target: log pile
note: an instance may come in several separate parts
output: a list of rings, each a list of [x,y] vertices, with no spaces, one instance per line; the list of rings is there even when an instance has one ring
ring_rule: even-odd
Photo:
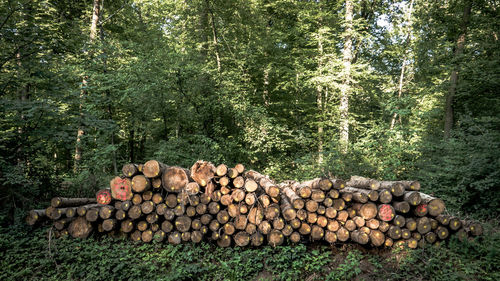
[[[45,209],[30,211],[25,220],[30,226],[51,220],[57,237],[71,236],[75,238],[86,238],[93,232],[149,243],[153,241],[175,243],[211,241],[221,247],[238,246],[260,246],[264,244],[275,246],[287,243],[303,243],[315,241],[325,241],[329,244],[350,242],[377,247],[390,247],[394,245],[406,245],[411,248],[438,243],[455,234],[461,239],[481,235],[483,230],[480,224],[445,214],[445,205],[442,200],[420,192],[419,181],[382,181],[356,176],[347,181],[331,178],[317,178],[303,182],[287,181],[277,184],[268,177],[252,170],[246,170],[242,164],[229,167],[223,164],[216,166],[206,161],[197,161],[189,170],[181,167],[167,165],[155,160],[151,160],[143,164],[126,164],[122,170],[123,174],[111,179],[109,188],[98,191],[95,198],[53,198],[50,206]]]

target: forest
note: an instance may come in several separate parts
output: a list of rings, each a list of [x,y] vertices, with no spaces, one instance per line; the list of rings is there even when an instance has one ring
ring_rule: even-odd
[[[1,280],[198,280],[238,280],[242,279],[315,280],[407,280],[498,280],[500,276],[500,2],[496,0],[357,0],[245,0],[0,0],[0,249],[5,255],[0,271]],[[212,249],[210,245],[135,245],[127,240],[119,243],[104,239],[102,243],[72,239],[57,241],[46,240],[46,230],[34,230],[24,224],[25,211],[46,205],[55,196],[94,197],[126,163],[142,163],[155,158],[169,165],[189,167],[199,159],[231,165],[241,163],[278,181],[288,180],[301,181],[324,175],[348,180],[352,174],[383,180],[419,180],[424,192],[444,199],[448,213],[482,221],[487,234],[474,241],[451,241],[441,249],[412,250],[387,256],[346,245],[341,247],[313,246],[287,246],[260,249]],[[161,266],[166,263],[174,265],[171,270]]]

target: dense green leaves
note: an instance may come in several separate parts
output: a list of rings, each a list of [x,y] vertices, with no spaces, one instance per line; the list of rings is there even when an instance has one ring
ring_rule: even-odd
[[[104,1],[95,42],[89,41],[92,1],[2,1],[0,5],[0,110],[0,184],[4,190],[1,203],[12,214],[14,207],[30,207],[57,194],[88,195],[107,185],[110,175],[117,173],[122,164],[156,158],[170,164],[188,167],[197,159],[234,164],[238,162],[267,173],[276,179],[303,179],[325,174],[343,177],[358,174],[384,179],[414,178],[422,181],[425,191],[442,196],[455,211],[497,216],[499,203],[494,195],[500,183],[498,171],[499,145],[498,127],[500,78],[499,74],[498,4],[490,1],[474,1],[463,55],[454,58],[454,49],[460,29],[464,1],[438,2],[414,1],[411,15],[409,9],[411,1],[357,1],[354,6],[353,54],[349,119],[350,144],[348,154],[339,153],[339,99],[343,69],[344,1],[232,1],[208,0],[184,1]],[[455,122],[451,139],[443,141],[444,96],[448,92],[451,69],[460,67],[458,84],[454,102]],[[80,126],[85,132],[81,140],[82,159],[75,174],[74,160],[77,130]],[[405,68],[399,97],[401,69],[404,63]],[[394,128],[390,124],[395,113]]]

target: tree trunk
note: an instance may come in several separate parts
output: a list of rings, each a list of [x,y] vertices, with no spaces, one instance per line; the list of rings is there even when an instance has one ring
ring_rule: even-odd
[[[412,22],[411,18],[414,0],[411,0],[407,16],[407,22],[408,28],[407,35],[405,41],[405,51],[401,68],[398,86],[398,100],[400,100],[402,95],[403,89],[404,79],[404,75],[408,58],[408,46],[410,45],[411,39],[411,28]],[[398,115],[397,112],[394,112],[392,118],[390,127],[391,131],[394,128],[396,120]]]
[[[453,113],[453,101],[456,90],[458,79],[459,65],[457,62],[454,66],[450,76],[450,85],[447,96],[446,95],[445,111],[444,138],[446,139],[450,136],[450,132],[452,128],[454,120]],[[469,22],[470,15],[472,6],[472,0],[466,0],[462,18],[461,29],[460,33],[457,39],[454,54],[454,60],[458,60],[462,54],[464,49],[467,29]]]
[[[352,50],[353,17],[353,0],[345,0],[345,29],[343,53],[343,73],[340,100],[340,137],[341,153],[347,153],[349,137],[349,96],[351,92],[351,72]]]
[[[85,97],[87,94],[87,88],[88,78],[85,74],[82,83],[82,88],[80,92],[79,110],[80,118],[80,124],[77,131],[77,136],[75,149],[74,164],[74,173],[78,172],[80,163],[82,156],[82,145],[81,141],[84,134],[84,131],[82,123],[83,119],[83,105]],[[101,0],[94,0],[92,17],[90,30],[89,43],[90,47],[93,44],[97,36],[97,28],[99,21],[101,9]],[[89,57],[91,57],[92,53],[89,53]]]

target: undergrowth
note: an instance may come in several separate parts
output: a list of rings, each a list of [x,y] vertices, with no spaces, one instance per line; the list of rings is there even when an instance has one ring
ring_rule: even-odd
[[[491,222],[487,227],[487,234],[473,241],[463,242],[453,239],[445,245],[414,250],[404,249],[387,250],[367,249],[351,245],[339,245],[330,247],[326,245],[290,245],[273,248],[268,246],[259,248],[219,248],[209,243],[193,244],[185,244],[174,246],[165,243],[139,244],[130,241],[99,237],[93,237],[83,240],[70,238],[53,240],[47,240],[47,228],[32,229],[23,225],[14,225],[0,230],[0,250],[3,254],[0,263],[0,280],[411,280],[500,280],[500,235]]]

